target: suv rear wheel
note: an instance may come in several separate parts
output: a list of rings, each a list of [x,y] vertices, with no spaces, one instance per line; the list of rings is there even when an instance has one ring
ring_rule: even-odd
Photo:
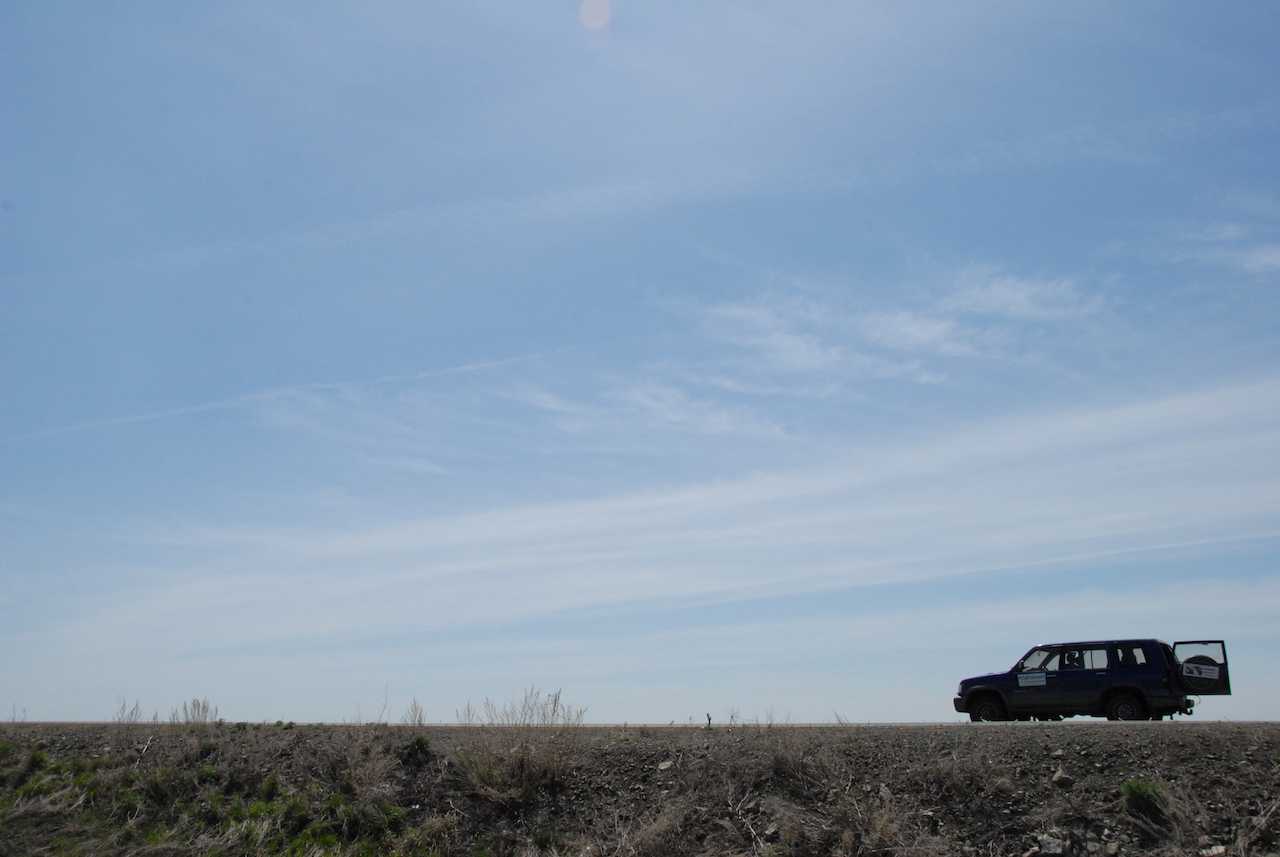
[[[1106,714],[1108,720],[1119,721],[1145,720],[1148,716],[1141,700],[1135,694],[1124,692],[1115,694],[1107,701]]]
[[[1002,721],[1008,718],[1003,705],[999,698],[993,694],[984,693],[971,702],[969,713],[970,720],[974,722],[993,721]]]

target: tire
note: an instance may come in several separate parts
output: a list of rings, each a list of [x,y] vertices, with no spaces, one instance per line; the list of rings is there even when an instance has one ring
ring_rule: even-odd
[[[1141,699],[1132,693],[1122,692],[1114,695],[1108,699],[1106,706],[1106,716],[1108,720],[1121,721],[1146,720],[1148,716],[1146,709]]]
[[[971,702],[969,714],[971,722],[982,722],[1003,721],[1008,718],[1005,709],[999,698],[993,694],[986,693],[979,696]]]

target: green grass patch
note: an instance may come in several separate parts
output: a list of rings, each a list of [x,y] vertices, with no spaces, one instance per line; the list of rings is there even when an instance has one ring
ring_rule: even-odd
[[[45,774],[34,776],[15,791],[16,797],[23,800],[28,800],[49,795],[58,790],[59,783],[56,775]]]
[[[256,800],[249,804],[247,808],[248,817],[255,820],[272,816],[276,812],[276,808],[271,802],[260,800]]]

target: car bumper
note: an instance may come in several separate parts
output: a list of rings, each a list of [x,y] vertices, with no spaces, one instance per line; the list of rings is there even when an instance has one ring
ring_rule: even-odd
[[[1195,698],[1181,695],[1164,697],[1150,697],[1149,706],[1153,714],[1166,715],[1176,713],[1192,715],[1195,705]]]
[[[953,699],[953,705],[956,712],[961,713],[967,712],[964,698],[960,696],[955,696]]]

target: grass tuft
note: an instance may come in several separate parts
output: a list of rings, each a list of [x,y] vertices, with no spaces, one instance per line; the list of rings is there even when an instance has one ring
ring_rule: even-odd
[[[1126,811],[1133,817],[1159,827],[1165,826],[1169,819],[1169,798],[1163,786],[1157,781],[1139,778],[1134,778],[1122,782],[1120,789]]]

